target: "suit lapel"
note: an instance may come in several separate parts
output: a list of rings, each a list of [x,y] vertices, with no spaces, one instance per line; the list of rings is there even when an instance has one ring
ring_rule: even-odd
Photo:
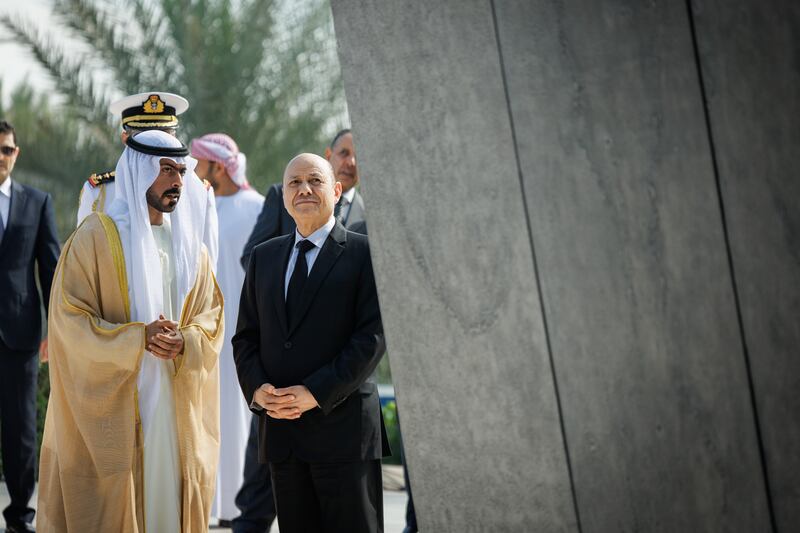
[[[349,227],[356,223],[364,220],[364,206],[363,199],[357,190],[356,191],[348,213],[347,222],[347,227]]]
[[[286,270],[294,241],[294,233],[285,237],[281,246],[281,260],[278,264],[280,268],[278,270],[276,290],[273,291],[273,301],[281,328],[284,333],[288,335],[288,329],[286,313],[285,294],[284,295],[285,285],[285,278]]]
[[[0,243],[0,250],[4,249],[9,241],[21,230],[18,227],[22,221],[27,200],[27,195],[24,188],[15,181],[11,181],[11,196],[9,214],[4,233],[3,239]]]
[[[300,306],[298,312],[297,319],[290,329],[289,334],[291,335],[306,314],[312,302],[322,283],[341,254],[344,250],[346,242],[346,230],[341,224],[337,222],[326,240],[315,261],[302,292]]]

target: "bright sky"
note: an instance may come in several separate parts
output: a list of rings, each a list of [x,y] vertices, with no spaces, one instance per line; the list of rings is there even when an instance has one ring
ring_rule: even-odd
[[[45,71],[37,64],[33,55],[20,45],[14,43],[13,38],[9,37],[7,32],[2,31],[3,37],[0,37],[0,78],[2,82],[2,98],[6,103],[11,90],[22,81],[26,79],[37,88],[44,90],[51,89],[53,85]],[[28,0],[18,3],[3,0],[0,4],[0,13],[23,17],[44,31],[51,32],[55,30],[50,0]]]
[[[55,84],[46,70],[39,65],[32,53],[22,46],[14,42],[14,37],[0,25],[0,80],[2,84],[0,95],[4,104],[8,105],[11,92],[24,80],[40,92],[54,91]],[[52,39],[65,48],[67,52],[80,58],[88,49],[88,45],[76,38],[70,30],[64,29],[64,25],[58,23],[57,17],[53,12],[53,0],[27,0],[23,1],[0,0],[0,15],[9,15],[19,18],[38,29],[40,33]],[[301,7],[307,7],[308,3],[295,0],[286,0],[279,4],[277,15],[279,19],[284,17],[291,18],[290,14],[296,15]],[[93,71],[94,80],[102,85],[109,82],[107,69],[98,68]],[[105,2],[97,2],[97,6],[108,7],[114,4],[109,0]],[[55,94],[52,101],[57,102],[62,99]],[[117,14],[112,10],[109,14],[113,17]]]
[[[46,70],[39,66],[32,53],[14,42],[14,38],[0,26],[0,79],[2,83],[1,97],[6,104],[11,92],[21,81],[26,80],[37,89],[44,91],[52,90],[55,86]],[[27,0],[23,1],[0,0],[0,15],[10,14],[14,17],[19,17],[28,22],[42,33],[51,37],[61,45],[66,45],[67,51],[78,54],[87,49],[85,44],[73,37],[69,30],[61,29],[52,8],[53,0]],[[291,12],[296,12],[304,3],[289,0],[279,4],[278,17],[286,17]],[[108,76],[101,71],[95,71],[97,81],[104,82]],[[101,2],[96,5],[108,7],[109,2]],[[112,10],[111,16],[115,16]]]

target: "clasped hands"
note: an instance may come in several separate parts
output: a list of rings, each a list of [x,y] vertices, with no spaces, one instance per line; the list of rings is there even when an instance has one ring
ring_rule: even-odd
[[[150,323],[145,326],[145,331],[146,349],[155,356],[162,359],[169,360],[175,359],[183,350],[184,344],[184,340],[182,335],[178,328],[178,323],[166,319],[163,315],[159,315],[159,319]]]
[[[277,419],[295,420],[299,418],[304,412],[319,406],[316,400],[305,385],[299,385],[282,388],[275,388],[272,384],[266,383],[257,389],[252,400],[263,408],[270,417]]]

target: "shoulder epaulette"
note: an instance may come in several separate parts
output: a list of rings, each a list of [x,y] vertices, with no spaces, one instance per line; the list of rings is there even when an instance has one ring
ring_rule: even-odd
[[[112,182],[115,180],[115,171],[114,170],[103,173],[92,174],[87,181],[92,188],[96,187],[102,184]]]

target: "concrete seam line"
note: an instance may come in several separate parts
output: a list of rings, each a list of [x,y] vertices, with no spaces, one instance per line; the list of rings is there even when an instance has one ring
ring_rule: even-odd
[[[701,59],[691,0],[686,0],[686,5],[698,82],[702,102],[703,112],[719,208],[723,235],[733,294],[738,327],[740,334],[740,341],[743,353],[750,401],[754,419],[757,443],[771,528],[774,533],[778,531],[773,505],[769,475],[759,416],[746,334],[742,313],[728,226],[726,216],[716,149],[706,87],[703,75]]]
[[[524,182],[515,127],[511,105],[503,53],[495,5],[495,0],[490,0],[493,27],[496,40],[504,94],[506,103],[521,194],[527,229],[540,308],[554,390],[559,421],[572,500],[578,532],[582,533],[582,528],[566,432],[555,366],[540,277],[538,264]]]

